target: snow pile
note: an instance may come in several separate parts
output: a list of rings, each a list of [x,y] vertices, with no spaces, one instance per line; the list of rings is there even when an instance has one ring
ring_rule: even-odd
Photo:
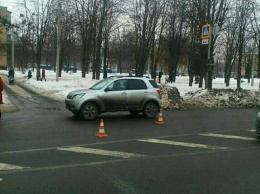
[[[162,108],[165,109],[183,109],[184,107],[183,105],[184,101],[182,97],[181,98],[180,93],[176,87],[169,86],[165,85],[161,85],[161,94]]]
[[[202,89],[186,93],[183,97],[181,97],[177,88],[168,86],[166,87],[162,86],[162,100],[163,106],[162,104],[163,109],[184,109],[207,108],[249,108],[260,107],[260,92],[240,89],[241,90],[225,89],[211,89],[213,90]]]

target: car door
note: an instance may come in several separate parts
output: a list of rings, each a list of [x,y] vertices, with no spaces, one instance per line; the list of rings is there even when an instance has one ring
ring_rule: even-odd
[[[105,89],[104,94],[102,97],[102,101],[104,106],[105,111],[109,111],[124,110],[126,109],[126,80],[122,79],[120,80],[116,80],[113,82]]]
[[[130,110],[141,109],[144,102],[145,102],[148,92],[147,86],[146,84],[143,80],[139,79],[128,79],[127,82],[127,88],[126,86],[127,92],[127,106],[128,110]]]

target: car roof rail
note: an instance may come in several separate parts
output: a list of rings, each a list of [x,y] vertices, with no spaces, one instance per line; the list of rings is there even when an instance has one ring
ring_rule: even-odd
[[[133,76],[129,75],[110,75],[112,76],[108,76],[111,77],[122,78],[126,77],[139,78],[149,78],[150,80],[150,76],[146,75],[142,76],[137,76],[131,75]]]

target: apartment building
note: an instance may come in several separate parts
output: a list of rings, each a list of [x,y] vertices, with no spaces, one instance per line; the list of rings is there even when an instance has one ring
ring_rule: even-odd
[[[7,43],[9,42],[10,38],[8,34],[8,31],[4,25],[2,24],[6,22],[6,21],[11,22],[11,12],[7,10],[7,7],[4,7],[0,6],[0,69],[2,69],[6,70],[7,68],[8,59],[7,50]]]

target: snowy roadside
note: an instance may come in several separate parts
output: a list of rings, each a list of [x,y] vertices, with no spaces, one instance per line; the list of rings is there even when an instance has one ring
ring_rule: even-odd
[[[213,79],[213,93],[204,88],[199,88],[197,83],[192,85],[193,86],[188,86],[188,81],[189,81],[187,76],[178,76],[175,83],[169,83],[165,84],[165,76],[163,76],[162,81],[161,88],[177,88],[173,90],[176,93],[174,99],[170,99],[173,95],[168,93],[169,91],[172,93],[172,89],[168,89],[162,93],[165,95],[163,99],[165,103],[165,107],[168,109],[173,109],[182,107],[181,103],[186,103],[193,107],[199,106],[214,107],[234,107],[234,105],[230,106],[226,101],[233,101],[240,106],[245,106],[240,103],[250,101],[255,105],[255,103],[260,104],[259,99],[259,85],[260,79],[256,78],[254,80],[254,84],[253,86],[245,80],[240,84],[244,91],[249,91],[245,94],[233,92],[236,90],[237,82],[234,78],[230,80],[230,86],[228,87],[225,86],[223,78],[219,78]],[[36,92],[52,98],[61,102],[64,102],[65,97],[70,91],[78,89],[88,88],[100,80],[92,80],[92,73],[86,74],[85,78],[81,78],[81,72],[79,71],[76,73],[70,73],[62,72],[62,77],[59,77],[57,82],[55,72],[51,71],[46,71],[46,77],[47,81],[37,81],[35,78],[35,72],[33,72],[33,77],[28,80],[26,75],[28,73],[23,74],[19,71],[15,71],[15,81],[20,83],[24,86]],[[8,97],[4,92],[4,101],[6,104],[10,104]],[[0,74],[7,75],[9,71],[2,71],[1,69]],[[9,83],[6,79],[5,84]],[[102,74],[99,78],[102,79]],[[109,74],[110,76],[115,74]],[[251,98],[246,97],[250,96]]]

